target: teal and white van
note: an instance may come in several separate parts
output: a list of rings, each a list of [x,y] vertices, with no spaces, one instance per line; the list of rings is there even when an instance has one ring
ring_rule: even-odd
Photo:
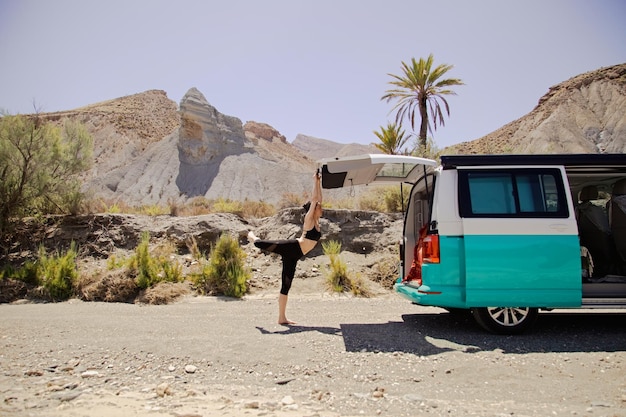
[[[492,155],[442,156],[440,164],[432,160],[406,156],[375,154],[322,160],[322,188],[334,188],[382,182],[407,184],[411,189],[404,220],[403,238],[400,247],[400,270],[395,289],[400,295],[419,305],[442,307],[452,312],[469,311],[478,323],[490,332],[512,334],[523,332],[531,327],[541,309],[568,308],[626,308],[626,154],[544,155]]]

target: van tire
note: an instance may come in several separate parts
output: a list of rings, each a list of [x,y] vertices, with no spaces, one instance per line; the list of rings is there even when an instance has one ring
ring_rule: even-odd
[[[490,332],[498,334],[519,334],[524,332],[531,328],[535,322],[538,316],[538,309],[526,307],[482,307],[482,308],[472,308],[472,315],[479,325]]]

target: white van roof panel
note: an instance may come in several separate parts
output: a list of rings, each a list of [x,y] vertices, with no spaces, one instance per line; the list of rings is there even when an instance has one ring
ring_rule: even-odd
[[[441,155],[441,163],[444,169],[453,169],[459,167],[477,166],[481,167],[498,165],[505,166],[517,165],[524,166],[564,166],[568,172],[584,171],[623,172],[626,167],[626,154],[501,154],[496,155]]]
[[[423,176],[425,167],[437,167],[437,162],[429,159],[411,156],[379,154],[366,154],[356,156],[324,159],[318,162],[322,165],[322,188],[337,188],[381,182],[394,183],[408,182],[413,183]]]

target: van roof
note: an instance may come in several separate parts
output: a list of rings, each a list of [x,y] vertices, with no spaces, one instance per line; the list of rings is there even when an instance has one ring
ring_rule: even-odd
[[[508,154],[504,155],[441,155],[441,164],[444,169],[453,169],[457,167],[468,166],[523,165],[534,165],[545,166],[549,165],[564,166],[569,171],[580,169],[596,168],[603,171],[614,172],[624,172],[626,169],[626,154],[521,154],[519,155]]]

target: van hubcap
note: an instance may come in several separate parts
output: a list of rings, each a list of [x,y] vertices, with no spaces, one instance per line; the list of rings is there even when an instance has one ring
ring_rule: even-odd
[[[492,319],[496,322],[503,326],[514,326],[518,325],[526,319],[529,313],[529,308],[514,308],[492,307],[488,307],[487,310]]]

